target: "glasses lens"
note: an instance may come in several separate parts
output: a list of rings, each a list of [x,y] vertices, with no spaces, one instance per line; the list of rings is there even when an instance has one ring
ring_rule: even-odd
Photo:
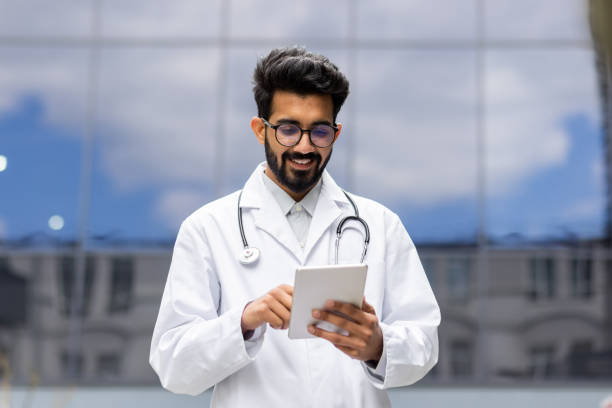
[[[325,125],[315,125],[311,130],[310,134],[312,143],[316,146],[321,147],[326,147],[330,145],[333,141],[334,137],[334,130],[331,126]]]
[[[301,132],[300,128],[295,125],[289,124],[283,124],[278,127],[276,132],[276,136],[279,142],[284,145],[290,146],[296,144],[300,138]]]

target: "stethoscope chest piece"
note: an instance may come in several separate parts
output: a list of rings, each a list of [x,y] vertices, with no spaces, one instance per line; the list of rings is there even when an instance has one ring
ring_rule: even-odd
[[[260,252],[258,248],[252,247],[245,247],[241,252],[239,257],[238,259],[241,264],[246,265],[252,264],[256,262],[259,258],[260,256]]]

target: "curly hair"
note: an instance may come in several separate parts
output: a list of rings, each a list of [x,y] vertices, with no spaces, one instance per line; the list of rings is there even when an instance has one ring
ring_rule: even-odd
[[[309,52],[305,48],[295,46],[275,49],[266,56],[259,59],[253,75],[253,91],[258,110],[258,115],[263,118],[269,119],[273,95],[275,90],[281,90],[293,92],[301,95],[318,94],[330,95],[333,103],[333,118],[334,122],[349,92],[349,81],[327,57]]]

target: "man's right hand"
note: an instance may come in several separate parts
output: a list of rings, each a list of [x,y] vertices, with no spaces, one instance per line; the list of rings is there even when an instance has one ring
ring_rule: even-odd
[[[289,285],[283,284],[271,290],[259,298],[247,304],[243,311],[241,322],[241,326],[243,334],[255,329],[263,324],[268,323],[273,329],[287,329],[289,325],[292,301],[293,293],[293,287]]]

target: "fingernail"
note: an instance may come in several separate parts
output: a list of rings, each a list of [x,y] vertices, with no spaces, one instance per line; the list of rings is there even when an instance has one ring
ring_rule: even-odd
[[[330,300],[327,300],[325,304],[325,307],[330,308],[332,308],[334,305],[334,301]]]
[[[320,318],[320,312],[318,310],[314,310],[312,313],[312,316],[315,318]]]
[[[315,331],[313,326],[308,326],[308,331],[310,334],[314,334],[314,330]]]

